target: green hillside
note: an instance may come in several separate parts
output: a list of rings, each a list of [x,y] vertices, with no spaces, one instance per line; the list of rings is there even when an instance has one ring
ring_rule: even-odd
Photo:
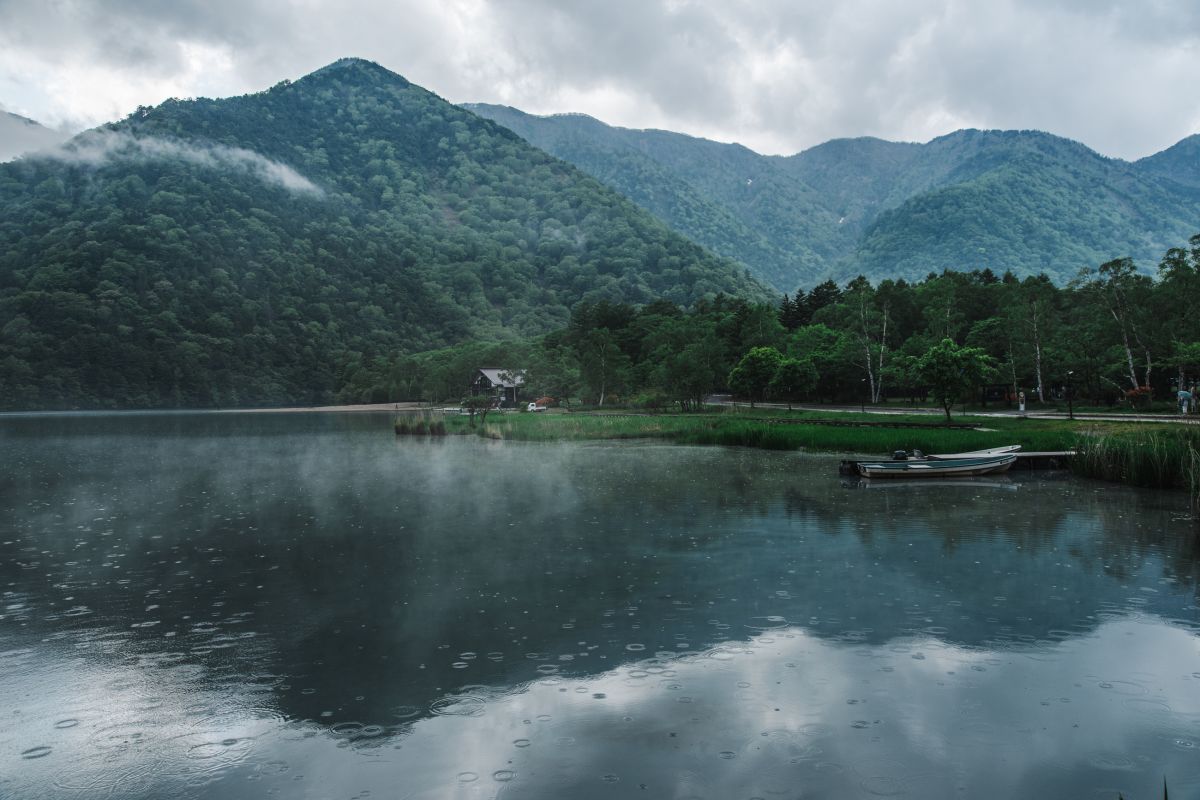
[[[563,326],[579,301],[643,303],[662,298],[684,305],[723,293],[761,300],[769,293],[740,266],[703,250],[587,175],[527,144],[510,131],[450,104],[373,63],[347,58],[295,82],[283,82],[262,93],[226,99],[172,100],[74,140],[53,157],[28,158],[0,166],[0,383],[7,408],[238,405],[329,401],[361,360],[478,338],[524,336]]]
[[[868,138],[834,140],[789,157],[765,157],[743,148],[665,132],[614,128],[579,114],[538,117],[500,106],[469,106],[604,181],[695,241],[746,264],[757,276],[786,292],[832,277],[841,282],[861,273],[872,279],[921,277],[932,271],[984,268],[1025,276],[1044,272],[1060,283],[1070,280],[1080,268],[1128,254],[1149,271],[1165,249],[1189,236],[1200,218],[1200,137],[1193,137],[1158,155],[1133,163],[1106,158],[1076,142],[1037,131],[959,131],[921,145]]]
[[[1200,133],[1188,137],[1163,151],[1139,160],[1134,164],[1140,171],[1162,177],[1192,187],[1200,187]]]
[[[945,269],[990,269],[998,273],[1009,269],[1021,276],[1043,272],[1063,284],[1084,268],[1092,267],[1118,256],[1131,255],[1149,269],[1172,241],[1183,240],[1200,218],[1200,195],[1173,182],[1148,174],[1125,162],[1103,158],[1077,144],[1071,149],[1061,140],[1042,134],[1022,134],[998,145],[976,147],[973,155],[957,158],[941,180],[880,214],[864,233],[849,268],[867,274],[913,279]]]
[[[572,114],[538,117],[504,106],[472,104],[465,107],[502,124],[544,150],[575,165],[624,194],[681,233],[716,252],[745,263],[756,275],[781,290],[790,291],[800,282],[816,281],[854,242],[839,229],[838,217],[822,204],[819,193],[773,161],[738,145],[729,145],[663,131],[622,129],[608,126],[586,115]]]

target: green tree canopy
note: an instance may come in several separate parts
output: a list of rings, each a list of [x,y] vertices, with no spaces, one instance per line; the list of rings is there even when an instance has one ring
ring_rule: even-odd
[[[752,408],[755,401],[764,399],[783,358],[781,353],[773,347],[755,347],[745,354],[735,368],[730,372],[728,380],[730,389],[737,394],[750,398]]]
[[[926,352],[916,363],[916,371],[921,380],[928,384],[931,395],[943,408],[948,422],[950,419],[950,408],[954,402],[985,381],[993,372],[993,359],[980,348],[958,346],[953,340],[946,338]]]
[[[768,389],[770,395],[775,398],[786,400],[790,410],[792,402],[810,393],[816,386],[818,379],[817,371],[809,359],[785,358],[779,362],[775,373],[770,382]]]

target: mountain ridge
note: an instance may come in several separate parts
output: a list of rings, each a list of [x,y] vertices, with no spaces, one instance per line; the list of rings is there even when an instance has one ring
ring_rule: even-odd
[[[528,337],[566,325],[572,306],[585,301],[644,303],[663,298],[685,306],[721,293],[765,300],[772,295],[735,263],[713,255],[583,172],[529,145],[509,130],[453,105],[372,62],[346,58],[294,81],[283,81],[262,92],[221,99],[170,100],[75,138],[55,152],[0,165],[0,382],[13,389],[3,401],[10,407],[193,406],[329,402],[359,366],[377,358],[480,338]]]
[[[740,145],[701,140],[682,134],[608,126],[593,117],[585,128],[574,115],[535,116],[504,106],[468,103],[467,107],[504,123],[536,145],[571,162],[613,186],[681,232],[723,255],[740,260],[783,292],[832,278],[843,282],[860,273],[872,279],[920,277],[944,269],[987,268],[1024,275],[1046,272],[1061,284],[1082,268],[1124,255],[1134,256],[1143,270],[1150,270],[1163,250],[1200,227],[1200,135],[1137,162],[1107,157],[1075,140],[1036,130],[962,129],[918,143],[859,137],[830,140],[789,156],[762,156]],[[637,152],[723,214],[736,217],[740,230],[729,230],[720,215],[680,219],[664,197],[646,198],[677,190],[664,181],[632,188],[622,153]],[[772,200],[739,197],[734,188],[739,175],[780,194]],[[971,215],[972,210],[997,216],[984,232]],[[961,226],[930,224],[929,213],[948,214]],[[897,245],[909,249],[899,257],[884,250]],[[655,178],[644,162],[638,166],[642,177]],[[1058,176],[1059,186],[1043,180],[1045,173]]]

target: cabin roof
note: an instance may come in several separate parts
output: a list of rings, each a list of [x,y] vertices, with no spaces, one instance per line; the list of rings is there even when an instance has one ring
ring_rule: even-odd
[[[508,388],[518,387],[524,385],[524,370],[520,370],[501,368],[479,368],[478,372],[483,374],[493,385]],[[502,373],[508,375],[510,379],[506,380],[501,378]]]

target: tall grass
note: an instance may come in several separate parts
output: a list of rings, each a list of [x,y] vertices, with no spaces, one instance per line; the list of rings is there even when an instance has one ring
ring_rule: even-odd
[[[448,429],[445,420],[445,415],[439,410],[420,410],[399,415],[395,418],[394,427],[396,435],[433,436],[447,435]]]
[[[1089,429],[1078,437],[1072,468],[1082,475],[1144,487],[1183,489],[1189,491],[1194,501],[1200,499],[1200,431],[1190,426],[1146,425],[1112,430]]]

